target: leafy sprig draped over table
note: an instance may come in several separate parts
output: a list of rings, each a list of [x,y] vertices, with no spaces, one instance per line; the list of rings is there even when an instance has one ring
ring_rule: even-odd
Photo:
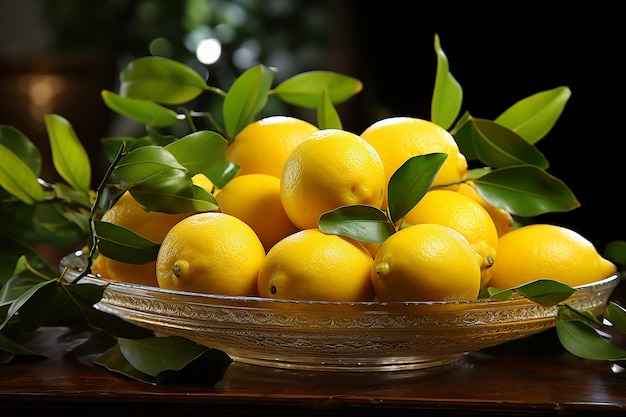
[[[0,240],[0,362],[10,363],[17,357],[45,358],[45,353],[28,350],[23,345],[40,326],[87,324],[96,334],[77,350],[98,355],[95,362],[115,372],[149,383],[163,383],[173,376],[200,370],[211,379],[219,379],[231,360],[226,354],[179,337],[153,337],[150,333],[93,307],[101,298],[105,288],[92,284],[66,281],[63,272],[45,263],[34,248],[39,244],[85,247],[90,263],[97,252],[128,263],[143,263],[156,259],[159,245],[127,229],[99,220],[110,203],[127,189],[146,209],[171,213],[214,210],[219,207],[213,195],[192,183],[191,176],[202,172],[218,187],[224,186],[240,169],[225,157],[226,148],[240,130],[257,118],[265,110],[269,100],[276,99],[293,106],[315,110],[318,128],[343,128],[336,106],[362,91],[361,81],[330,71],[313,71],[299,74],[274,86],[274,70],[261,64],[241,73],[227,91],[210,85],[194,70],[180,62],[158,57],[145,57],[133,60],[120,74],[120,92],[102,91],[102,99],[110,110],[146,126],[143,137],[107,137],[101,142],[111,164],[96,190],[91,189],[92,175],[90,161],[70,122],[56,113],[45,116],[54,167],[64,182],[50,183],[40,176],[42,160],[39,150],[26,136],[12,126],[0,125],[0,205],[2,230]],[[430,119],[452,133],[471,166],[469,177],[485,200],[512,213],[519,221],[550,212],[563,212],[575,209],[581,204],[561,180],[548,173],[549,163],[536,146],[554,127],[572,92],[563,85],[519,100],[493,120],[475,117],[469,111],[461,112],[464,91],[450,72],[448,61],[436,34],[434,45],[437,67]],[[543,280],[512,289],[487,289],[481,296],[504,299],[518,293],[540,304],[560,306],[555,328],[564,347],[579,357],[619,364],[626,359],[626,311],[611,301],[600,319],[566,304],[574,289],[555,281]],[[393,232],[403,217],[426,193],[446,154],[432,154],[411,158],[395,174],[389,185],[389,208],[385,210],[366,206],[343,207],[323,215],[319,225],[324,231],[380,243]],[[617,239],[606,247],[605,256],[622,266],[626,264],[626,242]],[[217,112],[190,109],[191,103],[205,93],[215,96]]]

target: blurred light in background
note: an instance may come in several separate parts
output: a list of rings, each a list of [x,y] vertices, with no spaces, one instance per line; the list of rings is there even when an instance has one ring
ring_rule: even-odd
[[[217,62],[221,55],[221,43],[218,39],[214,38],[211,38],[203,40],[196,49],[196,56],[199,61],[205,65],[209,65]]]

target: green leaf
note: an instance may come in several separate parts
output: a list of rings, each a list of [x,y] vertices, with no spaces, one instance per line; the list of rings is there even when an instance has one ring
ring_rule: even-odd
[[[152,338],[129,340],[118,339],[119,344],[110,349],[95,359],[95,363],[106,368],[112,372],[118,373],[142,382],[154,384],[163,384],[174,378],[187,378],[186,380],[195,379],[204,383],[213,384],[219,381],[228,367],[232,363],[232,359],[222,351],[216,349],[201,347],[202,351],[198,355],[193,347],[196,343],[182,338],[172,336],[157,338],[162,340],[154,342]],[[137,367],[149,371],[150,373],[140,371]],[[138,362],[132,362],[137,358]],[[130,360],[125,356],[129,356]]]
[[[26,204],[33,204],[36,202],[43,201],[45,197],[44,191],[36,175],[27,164],[23,161],[8,148],[0,143],[0,186],[12,195],[21,201]]]
[[[26,356],[37,358],[44,359],[48,358],[48,356],[38,353],[26,348],[10,339],[4,334],[0,333],[0,350],[7,352],[12,354],[11,357],[15,355]],[[0,359],[0,364],[6,363],[11,359],[4,361]]]
[[[144,383],[155,384],[157,383],[157,379],[137,370],[128,362],[121,352],[119,344],[115,344],[115,345],[98,356],[93,361],[94,363],[105,368],[111,372],[125,376]]]
[[[290,104],[312,109],[317,108],[325,91],[327,92],[330,102],[334,104],[338,104],[347,100],[362,91],[363,86],[360,80],[348,76],[328,71],[311,71],[298,74],[280,83],[273,91],[282,100]]]
[[[41,155],[38,149],[24,134],[14,127],[5,125],[0,125],[0,144],[7,148],[16,156],[29,167],[36,176],[39,176],[41,169]]]
[[[31,286],[23,292],[15,299],[10,304],[3,322],[0,325],[1,330],[17,312],[20,311],[20,321],[24,330],[31,331],[39,327],[45,320],[46,309],[50,307],[50,301],[56,289],[57,282],[54,280],[40,282]],[[36,314],[26,314],[33,309],[24,308],[29,305],[35,306]]]
[[[504,300],[509,299],[515,292],[542,306],[554,306],[569,298],[576,290],[568,285],[560,282],[548,279],[542,279],[526,283],[516,287],[503,290],[491,287],[487,289],[488,298]]]
[[[406,215],[421,199],[430,188],[439,170],[448,156],[446,153],[432,153],[429,154],[413,156],[406,161],[394,172],[389,181],[388,188],[388,199],[390,216],[394,224]]]
[[[611,323],[614,328],[626,334],[626,309],[610,300],[605,309],[603,314],[606,319]]]
[[[51,114],[45,116],[45,120],[47,131],[49,136],[53,163],[56,170],[59,174],[69,185],[78,190],[85,192],[89,191],[91,183],[91,169],[90,160],[82,144],[78,139],[71,124],[64,118],[58,115]]]
[[[252,122],[261,109],[265,106],[274,77],[274,72],[261,64],[249,69],[239,76],[231,86],[224,101],[223,108],[223,113],[226,131],[229,138],[234,138],[239,131]]]
[[[360,241],[376,243],[381,243],[394,233],[395,229],[384,211],[372,206],[364,205],[353,205],[351,206],[343,206],[322,214],[319,220],[319,227],[322,232],[329,234],[334,234],[349,237]]]
[[[604,257],[610,260],[616,264],[621,266],[622,268],[626,268],[626,241],[620,240],[616,240],[608,243],[602,252]]]
[[[199,96],[206,88],[206,82],[195,70],[179,62],[161,57],[143,57],[134,60],[123,69],[120,74],[120,95],[124,97],[153,101],[159,103],[175,105],[190,101]]]
[[[40,278],[42,277],[26,276],[14,275],[7,280],[4,286],[0,290],[0,303],[9,303],[14,301],[33,286],[48,280]]]
[[[219,165],[225,157],[228,144],[225,138],[215,132],[205,130],[192,133],[165,146],[165,149],[168,151],[188,170],[187,175],[192,176],[210,169],[215,165]]]
[[[103,90],[101,95],[107,107],[119,114],[147,125],[152,126],[169,126],[173,125],[178,121],[177,117],[177,113],[172,110],[159,105],[152,101],[141,99],[130,98],[121,96],[109,91]]]
[[[479,160],[486,165],[494,168],[515,165],[528,164],[537,166],[544,169],[548,168],[549,164],[547,160],[544,156],[536,147],[529,143],[515,132],[505,127],[494,122],[485,119],[471,118],[469,122],[469,127],[465,126],[463,134],[467,134],[467,129],[469,129],[471,134],[471,144],[472,150],[468,152],[476,155]],[[462,142],[464,147],[468,144],[463,140],[459,145],[460,147]]]
[[[122,262],[134,264],[142,264],[156,260],[160,245],[159,244],[137,234],[129,229],[110,223],[94,219],[94,231],[97,241],[98,251],[102,254],[108,257]]]
[[[462,88],[458,82],[449,71],[449,64],[446,55],[440,45],[439,35],[435,34],[435,52],[437,56],[437,67],[434,90],[431,105],[431,121],[439,125],[447,130],[451,127],[460,112],[463,98],[463,92]]]
[[[473,180],[479,194],[488,202],[494,206],[502,208],[514,215],[525,217],[532,217],[546,213],[571,211],[581,205],[569,188],[560,180],[535,166],[525,165],[500,168]]]
[[[494,120],[495,122],[514,131],[530,143],[534,144],[544,137],[552,128],[561,115],[565,106],[571,95],[571,91],[568,87],[563,86],[540,92],[519,101],[510,107]]]
[[[322,129],[343,129],[343,127],[339,116],[330,98],[327,90],[324,90],[319,104],[317,110],[317,114],[318,126]]]
[[[235,164],[230,161],[225,156],[222,158],[218,158],[211,167],[203,172],[204,175],[211,180],[212,183],[218,188],[223,188],[240,170],[240,166]]]
[[[133,197],[143,206],[146,211],[157,211],[167,213],[189,213],[197,211],[209,211],[218,208],[217,203],[213,195],[200,187],[194,186],[191,178],[183,172],[179,170],[173,169],[173,170],[161,172],[146,180],[144,182],[135,184],[129,190]]]
[[[101,142],[103,149],[108,161],[112,163],[115,159],[123,143],[125,146],[125,151],[128,153],[140,147],[154,144],[149,136],[144,136],[139,138],[125,137],[111,137],[103,138]]]
[[[49,276],[53,276],[55,272],[47,263],[43,261],[37,253],[30,247],[26,246],[22,243],[5,236],[0,236],[0,288],[13,276],[17,263],[24,259],[37,270]]]
[[[167,149],[160,146],[152,145],[137,148],[121,158],[119,162],[113,171],[114,175],[129,186],[135,185],[164,172],[170,172],[173,170],[179,170],[186,174],[187,170]]]
[[[603,337],[591,327],[584,322],[579,320],[565,320],[558,318],[556,320],[556,327],[558,338],[565,349],[572,354],[583,359],[596,360],[609,360],[613,361],[626,359],[626,350],[620,348]]]
[[[207,348],[203,346],[184,338],[176,336],[168,337],[156,337],[137,340],[133,340],[120,338],[118,341],[122,353],[127,360],[137,369],[142,372],[154,377],[164,371],[171,370],[180,370],[192,361],[198,358]]]

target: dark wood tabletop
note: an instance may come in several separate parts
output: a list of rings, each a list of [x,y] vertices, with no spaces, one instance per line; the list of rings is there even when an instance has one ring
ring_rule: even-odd
[[[111,372],[93,363],[93,358],[71,355],[70,351],[89,336],[89,330],[59,327],[41,329],[29,347],[49,355],[48,359],[23,361],[0,365],[0,411],[3,417],[31,411],[59,412],[65,415],[114,416],[118,413],[149,415],[186,416],[190,412],[210,413],[214,415],[267,415],[314,416],[345,415],[350,416],[393,415],[501,415],[505,416],[626,415],[626,377],[613,373],[608,362],[583,360],[564,351],[553,328],[526,338],[470,353],[454,366],[426,371],[343,374],[332,372],[289,371],[232,363],[219,383],[177,382],[155,385],[139,382]]]

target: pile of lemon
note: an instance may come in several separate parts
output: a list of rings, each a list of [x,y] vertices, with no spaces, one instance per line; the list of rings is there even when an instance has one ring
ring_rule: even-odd
[[[476,299],[486,286],[508,289],[537,279],[551,279],[575,286],[597,281],[616,273],[616,266],[601,256],[589,241],[573,230],[554,224],[534,224],[517,227],[509,213],[486,202],[466,178],[468,165],[451,133],[430,121],[409,117],[394,117],[378,121],[359,134],[337,129],[321,129],[301,119],[284,116],[272,116],[251,123],[237,135],[227,149],[227,157],[242,168],[221,190],[200,174],[193,181],[214,193],[220,209],[214,212],[174,214],[144,211],[128,192],[104,215],[102,220],[118,224],[161,244],[156,261],[140,265],[130,265],[99,255],[94,262],[92,271],[112,280],[137,283],[169,289],[236,296],[258,296],[280,299],[342,301],[440,301]],[[436,152],[446,153],[448,157],[438,172],[431,188],[403,220],[404,226],[379,245],[323,232],[317,226],[321,214],[342,206],[364,204],[383,209],[387,207],[387,184],[392,174],[409,158]]]

